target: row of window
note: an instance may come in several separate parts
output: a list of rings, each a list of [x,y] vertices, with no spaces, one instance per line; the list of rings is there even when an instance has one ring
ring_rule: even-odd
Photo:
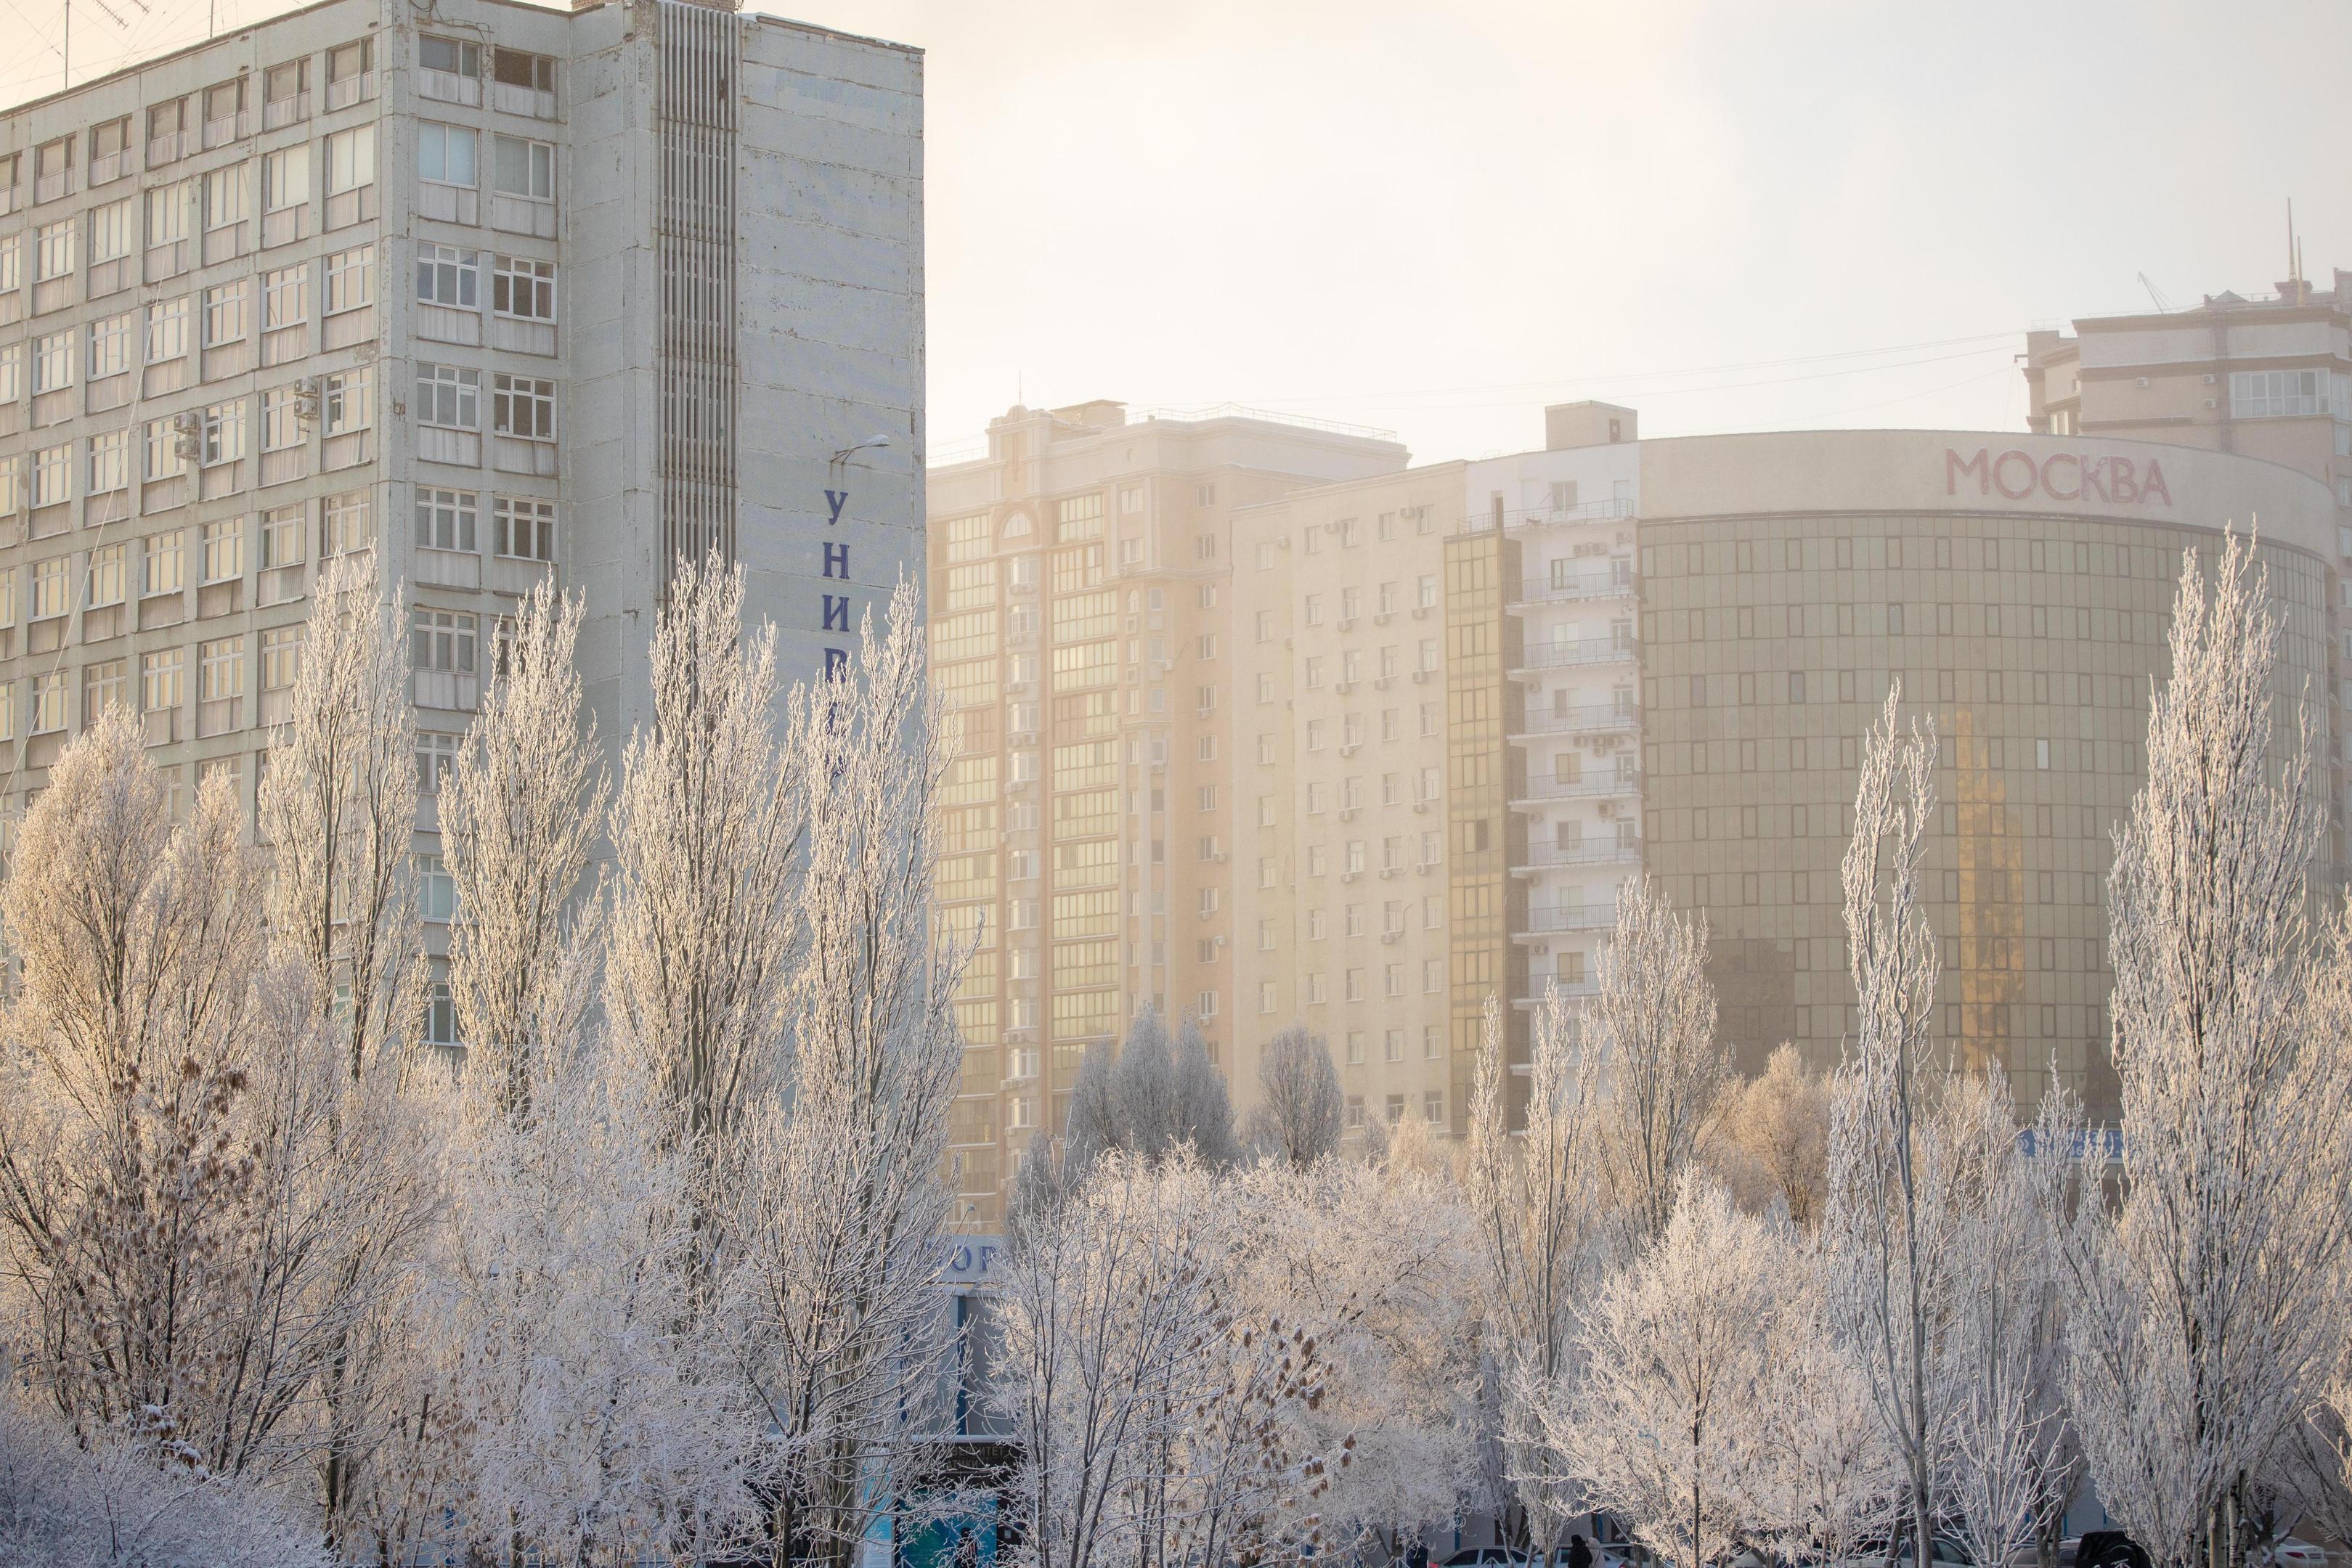
[[[418,424],[431,427],[478,432],[481,429],[482,371],[475,369],[419,361],[416,366],[414,412]],[[552,441],[557,437],[555,380],[500,371],[491,373],[491,431],[497,434],[522,440]]]
[[[1344,970],[1342,1000],[1352,1003],[1370,1000],[1368,968],[1353,967]],[[1407,995],[1407,967],[1400,962],[1382,966],[1381,995],[1385,998],[1400,998]],[[1322,1006],[1330,1001],[1325,972],[1312,970],[1302,977],[1302,1003],[1308,1006]],[[1424,995],[1443,995],[1445,989],[1445,960],[1433,958],[1422,961],[1421,992]],[[1276,1012],[1276,982],[1265,980],[1260,987],[1260,1014]],[[1398,1037],[1399,1054],[1387,1057],[1388,1061],[1402,1061],[1401,1030],[1389,1032]],[[1349,1060],[1348,1065],[1362,1065],[1360,1037],[1355,1049],[1360,1052]]]
[[[0,629],[16,627],[20,609],[33,622],[122,604],[131,598],[180,593],[188,586],[192,553],[198,584],[236,580],[246,575],[248,541],[257,535],[258,569],[269,571],[306,562],[312,509],[308,502],[262,511],[257,519],[230,517],[197,527],[192,552],[188,528],[171,528],[138,539],[96,546],[81,553],[79,580],[74,578],[74,556],[59,555],[22,567],[0,567]],[[372,546],[374,533],[369,492],[361,490],[324,498],[318,509],[318,552],[323,558]],[[548,547],[552,549],[552,515],[545,522]]]
[[[309,323],[314,300],[322,318],[367,308],[374,302],[374,246],[368,244],[328,256],[319,267],[315,295],[311,265],[308,260],[128,310],[87,324],[0,346],[0,404],[68,388],[80,373],[94,383],[138,368],[179,361],[195,349],[213,350],[248,341],[257,323],[265,334]],[[6,252],[0,247],[0,284],[5,281]]]
[[[193,467],[208,469],[240,462],[250,454],[257,412],[261,453],[281,452],[300,445],[312,422],[327,440],[369,429],[374,422],[373,369],[365,366],[263,392],[255,406],[241,399],[212,404],[126,428],[93,434],[80,442],[81,463],[76,463],[76,442],[0,458],[0,517],[72,500],[75,474],[79,467],[87,497],[125,490],[131,484],[180,477]]]
[[[207,235],[204,260],[224,260],[247,247],[217,243],[213,237],[256,216],[254,166],[239,162],[192,179],[152,189],[0,239],[0,294],[23,286],[28,244],[32,282],[39,285],[72,277],[88,263],[93,298],[139,283],[127,263],[142,251],[151,259],[145,270],[149,282],[186,270],[199,259],[182,248],[196,235]],[[363,200],[340,201],[376,183],[376,127],[370,125],[331,134],[321,145],[331,229],[372,218],[375,210]],[[312,147],[308,143],[268,152],[259,160],[259,214],[265,220],[265,246],[304,237],[299,221],[275,222],[277,215],[307,206],[313,199]],[[543,206],[555,201],[555,149],[552,143],[500,134],[491,137],[490,183],[494,195]],[[427,184],[470,191],[478,184],[477,131],[428,122],[420,128],[419,174]],[[450,206],[427,216],[474,221]],[[551,229],[537,220],[499,226]]]
[[[1302,727],[1303,749],[1311,752],[1322,751],[1330,734],[1328,719],[1319,717],[1307,719]],[[1365,744],[1366,729],[1362,713],[1349,713],[1342,716],[1339,744],[1347,748]],[[1403,738],[1400,709],[1381,709],[1379,738],[1385,743]],[[1420,736],[1432,738],[1440,733],[1439,704],[1419,704]],[[1277,738],[1275,734],[1263,732],[1258,736],[1257,760],[1262,766],[1273,766],[1276,759]]]
[[[143,129],[144,166],[151,170],[254,132],[251,78],[242,75],[195,92],[147,107],[142,116],[123,115],[41,144],[29,153],[35,203],[56,200],[72,193],[77,162],[88,187],[100,187],[137,172],[131,159],[137,131]],[[488,47],[492,107],[503,111],[548,120],[556,116],[556,61],[553,57],[509,47]],[[485,47],[473,41],[424,34],[419,40],[419,96],[478,107],[481,101]],[[307,120],[311,114],[312,59],[308,56],[268,68],[260,75],[260,130],[272,131]],[[375,97],[373,38],[363,38],[328,50],[325,62],[325,109],[331,112]],[[16,209],[26,156],[0,154],[0,214]]]

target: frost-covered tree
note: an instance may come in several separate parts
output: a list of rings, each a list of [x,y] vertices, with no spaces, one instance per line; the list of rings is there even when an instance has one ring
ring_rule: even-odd
[[[331,1235],[336,1299],[364,1301],[365,1311],[341,1327],[318,1378],[320,1484],[331,1542],[356,1547],[383,1488],[401,1483],[369,1469],[372,1458],[407,1416],[401,1405],[414,1386],[405,1338],[406,1294],[433,1202],[431,1134],[415,1071],[428,976],[412,856],[417,795],[409,653],[398,592],[384,594],[373,553],[339,558],[320,575],[285,721],[277,730],[257,789],[259,834],[269,851],[268,913],[275,948],[303,981],[312,1035],[332,1048],[334,1078],[324,1084],[308,1053],[286,1057],[277,1080],[280,1096],[307,1105],[331,1092],[319,1181],[346,1190],[369,1184],[373,1195]],[[271,1124],[280,1136],[294,1119]]]
[[[689,1153],[699,1181],[713,1183],[725,1149],[752,1109],[783,1087],[782,1051],[793,995],[799,852],[809,809],[776,731],[779,685],[772,625],[747,632],[741,622],[742,575],[715,556],[677,567],[654,632],[651,652],[652,725],[630,737],[610,821],[615,883],[603,1000],[614,1050],[646,1062],[669,1118],[668,1139]]]
[[[1605,1262],[1603,1147],[1592,1083],[1579,1063],[1571,1011],[1554,988],[1535,1012],[1523,1133],[1511,1128],[1513,1072],[1507,1059],[1498,1002],[1490,997],[1486,1006],[1472,1107],[1465,1191],[1480,1263],[1489,1415],[1504,1432],[1504,1472],[1527,1517],[1530,1538],[1547,1552],[1578,1508],[1574,1479],[1559,1470],[1556,1448],[1543,1433],[1539,1413],[1575,1370],[1579,1308],[1596,1288]]]
[[[411,854],[416,811],[414,708],[399,595],[383,593],[373,552],[347,554],[329,562],[317,583],[314,611],[305,626],[288,723],[277,728],[257,790],[260,835],[270,850],[269,913],[275,939],[309,974],[315,1009],[333,1018],[351,1082],[360,1082],[379,1057],[403,1055],[423,1010],[426,969]]]
[[[583,603],[559,595],[549,578],[535,588],[511,623],[478,716],[438,791],[438,822],[444,856],[464,917],[451,925],[447,983],[466,1054],[465,1088],[520,1128],[534,1113],[534,1086],[577,1050],[593,988],[597,950],[594,902],[582,898],[590,850],[604,810],[605,785],[574,659]]]
[[[1843,869],[1850,970],[1857,998],[1857,1030],[1832,1085],[1824,1243],[1832,1255],[1835,1310],[1844,1339],[1855,1349],[1883,1422],[1906,1466],[1916,1563],[1929,1563],[1952,1394],[1935,1360],[1952,1310],[1953,1264],[1932,1201],[1941,1145],[1924,1103],[1930,1012],[1939,971],[1935,942],[1922,909],[1921,864],[1935,809],[1933,731],[1916,725],[1907,736],[1898,727],[1899,683],[1891,685],[1881,720],[1865,735],[1852,835]]]
[[[856,655],[839,674],[795,688],[778,789],[794,799],[808,823],[804,856],[789,881],[789,924],[800,932],[782,973],[782,1092],[755,1101],[724,1164],[729,1189],[719,1208],[729,1257],[721,1317],[771,1437],[771,1547],[776,1562],[849,1563],[876,1515],[919,1489],[907,1468],[938,1447],[920,1443],[948,1342],[938,1285],[950,1197],[944,1176],[948,1118],[962,1061],[951,1001],[969,948],[933,949],[927,920],[935,859],[934,816],[949,758],[925,690],[923,635],[914,590],[901,586],[879,636],[868,616]]]
[[[2115,1057],[2122,1115],[2122,1159],[2111,1190],[2088,1182],[2067,1239],[2067,1388],[2103,1502],[2159,1563],[2220,1568],[2243,1561],[2249,1543],[2249,1489],[2282,1440],[2295,1428],[2338,1353],[2347,1222],[2346,1140],[2352,1126],[2352,975],[2343,919],[2315,942],[2306,925],[2308,864],[2324,828],[2324,799],[2311,787],[2309,737],[2274,746],[2272,690],[2281,631],[2251,545],[2232,538],[2210,584],[2194,553],[2185,562],[2170,633],[2171,677],[2150,702],[2146,784],[2119,833],[2109,883]]]
[[[1466,1216],[1450,1182],[1412,1166],[1326,1159],[1303,1166],[1270,1158],[1239,1175],[1246,1234],[1239,1249],[1240,1291],[1256,1317],[1302,1328],[1313,1337],[1323,1369],[1323,1398],[1294,1407],[1302,1451],[1329,1453],[1354,1440],[1320,1507],[1328,1549],[1342,1552],[1367,1543],[1394,1559],[1422,1529],[1455,1519],[1474,1490],[1477,1460],[1473,1294],[1460,1285],[1474,1266]]]
[[[78,1434],[52,1413],[33,1408],[12,1386],[0,1385],[0,1568],[113,1568],[202,1563],[208,1568],[328,1568],[332,1560],[320,1546],[317,1529],[281,1496],[246,1479],[186,1464],[157,1465],[150,1446],[109,1433]]]
[[[1823,1076],[1807,1068],[1796,1046],[1785,1042],[1772,1052],[1763,1074],[1738,1084],[1728,1095],[1717,1137],[1710,1141],[1708,1158],[1742,1205],[1759,1214],[1779,1203],[1797,1227],[1809,1228],[1818,1222],[1824,1196],[1828,1100]]]
[[[1643,876],[1621,890],[1612,934],[1596,960],[1597,990],[1585,1009],[1582,1037],[1588,1058],[1606,1077],[1601,1124],[1606,1150],[1601,1165],[1616,1206],[1633,1240],[1643,1244],[1662,1235],[1728,1078],[1727,1052],[1715,1040],[1716,1000],[1705,970],[1708,936],[1705,915],[1676,916],[1654,882]]]
[[[1261,1051],[1257,1101],[1249,1120],[1250,1142],[1266,1155],[1304,1170],[1338,1148],[1341,1135],[1345,1097],[1326,1040],[1296,1023],[1276,1033]]]
[[[1885,1558],[1885,1543],[1902,1528],[1906,1513],[1906,1470],[1885,1428],[1854,1347],[1843,1338],[1830,1261],[1814,1239],[1800,1242],[1773,1340],[1770,1363],[1759,1397],[1763,1414],[1748,1458],[1747,1479],[1759,1544],[1781,1561],[1840,1568]]]
[[[1118,1150],[1156,1161],[1184,1146],[1212,1164],[1227,1164],[1236,1155],[1230,1103],[1223,1079],[1209,1058],[1205,1040],[1195,1020],[1186,1018],[1172,1040],[1160,1013],[1148,1003],[1139,1009],[1117,1051],[1100,1045],[1088,1050],[1075,1082],[1066,1134],[1070,1173],[1082,1174],[1103,1153]]]
[[[610,1565],[705,1560],[748,1548],[760,1538],[760,1508],[751,1486],[762,1457],[761,1425],[723,1347],[678,1305],[693,1243],[689,1164],[683,1151],[663,1145],[660,1107],[628,1058],[604,1065],[575,1051],[553,1054],[530,1080],[533,1112],[519,1120],[494,1087],[472,1095],[446,1148],[448,1276],[436,1317],[418,1323],[420,1335],[440,1331],[434,1403],[421,1413],[426,1437],[407,1452],[415,1485],[389,1556],[402,1562],[417,1545],[462,1544],[474,1561]]]
[[[0,1094],[0,1215],[26,1375],[89,1442],[136,1431],[206,1470],[242,1471],[278,1428],[315,1366],[315,1343],[278,1344],[270,1331],[289,1262],[271,1249],[269,1196],[250,1127],[257,1035],[301,1027],[260,995],[265,941],[258,867],[239,841],[236,803],[224,780],[200,790],[192,820],[175,828],[133,720],[110,711],[65,749],[21,829],[0,906],[22,981],[5,1017],[6,1088]]]
[[[1573,1385],[1536,1405],[1542,1430],[1561,1468],[1582,1483],[1594,1505],[1621,1518],[1634,1539],[1668,1563],[1692,1568],[1728,1559],[1751,1531],[1758,1510],[1751,1481],[1776,1340],[1793,1270],[1791,1244],[1765,1221],[1740,1213],[1719,1186],[1692,1171],[1658,1240],[1603,1286],[1580,1327],[1584,1365]]]
[[[1320,1505],[1350,1444],[1322,1451],[1302,1414],[1323,1402],[1328,1367],[1321,1344],[1303,1323],[1273,1316],[1251,1296],[1241,1262],[1248,1232],[1244,1189],[1181,1149],[1155,1164],[1119,1150],[1106,1155],[1085,1183],[1062,1188],[1016,1232],[1004,1293],[1006,1375],[998,1396],[1014,1425],[1021,1458],[1011,1490],[1022,1561],[1047,1568],[1180,1568],[1183,1563],[1279,1561],[1322,1549]]]
[[[2054,1552],[2063,1515],[2080,1482],[2077,1448],[2060,1390],[2061,1289],[2052,1218],[2069,1173],[2053,1134],[2059,1122],[2048,1116],[2032,1139],[2022,1141],[2005,1075],[1998,1068],[1945,1084],[1937,1111],[1939,1138],[1948,1150],[1933,1203],[1946,1213],[1937,1227],[1955,1260],[1953,1312],[1941,1361],[1951,1385],[1945,1509],[1952,1530],[1978,1563],[2002,1563],[2036,1541]]]

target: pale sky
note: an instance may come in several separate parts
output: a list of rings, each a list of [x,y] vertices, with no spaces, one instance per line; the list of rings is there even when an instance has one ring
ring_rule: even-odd
[[[2212,291],[2268,292],[2286,275],[2285,203],[2292,196],[2310,275],[2351,263],[2344,72],[2352,56],[2352,6],[2335,0],[1898,4],[1554,0],[801,0],[783,15],[923,46],[927,56],[930,417],[942,457],[1020,396],[1034,405],[1113,396],[1138,406],[1247,405],[1396,430],[1423,461],[1539,445],[1543,402],[1599,396],[1638,407],[1645,434],[1850,424],[2021,428],[2024,397],[2012,361],[2027,327],[2150,305],[2140,272],[2178,306]],[[76,76],[203,33],[206,0],[104,0],[133,22],[127,35],[81,0],[75,13]],[[26,29],[0,91],[11,102],[57,82],[58,0],[0,0],[0,15]],[[281,6],[217,0],[223,30]]]

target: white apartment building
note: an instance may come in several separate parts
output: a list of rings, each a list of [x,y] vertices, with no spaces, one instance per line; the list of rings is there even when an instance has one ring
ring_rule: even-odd
[[[0,806],[18,810],[70,736],[110,703],[141,712],[158,760],[181,784],[226,769],[247,794],[294,676],[311,584],[330,557],[371,549],[411,624],[425,832],[440,770],[470,716],[497,619],[547,573],[586,598],[583,660],[600,733],[614,752],[644,712],[651,619],[673,564],[717,548],[748,569],[751,616],[776,621],[787,672],[814,674],[853,645],[860,615],[920,567],[923,317],[920,56],[902,47],[668,0],[618,0],[570,12],[502,0],[328,0],[22,106],[0,119]]]

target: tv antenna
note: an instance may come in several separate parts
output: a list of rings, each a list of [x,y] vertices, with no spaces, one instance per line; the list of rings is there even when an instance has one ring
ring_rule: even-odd
[[[62,0],[62,31],[60,46],[61,66],[61,88],[70,89],[70,55],[72,0]],[[127,18],[106,0],[88,0],[118,27],[127,33],[131,25]],[[147,0],[131,0],[143,16],[152,14]]]
[[[2146,290],[2160,313],[2169,313],[2173,308],[2168,300],[2143,271],[2137,274],[2137,279]]]

